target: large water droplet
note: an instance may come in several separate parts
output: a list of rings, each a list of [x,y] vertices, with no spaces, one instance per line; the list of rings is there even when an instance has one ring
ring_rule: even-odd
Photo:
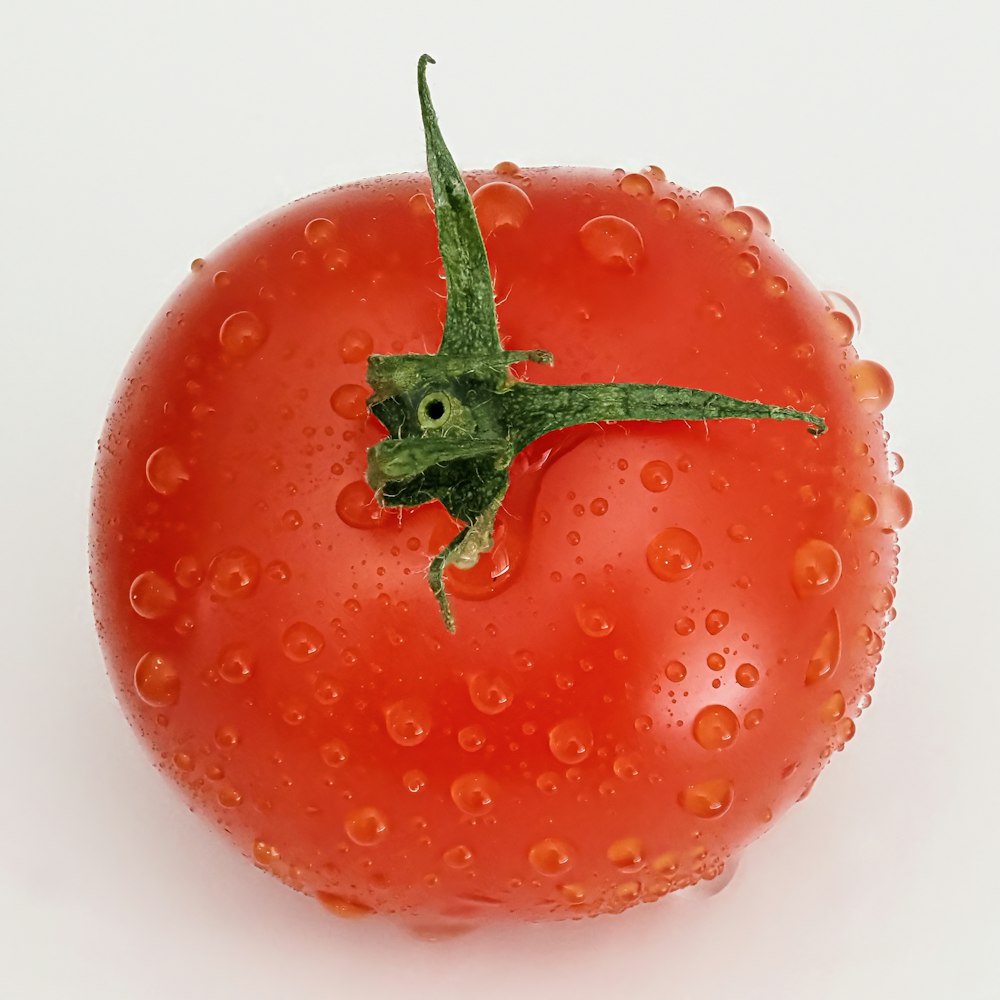
[[[324,246],[332,241],[336,233],[335,223],[329,219],[320,217],[312,220],[304,227],[303,233],[307,242],[314,246]]]
[[[616,841],[610,845],[607,851],[608,860],[617,868],[623,872],[631,873],[642,869],[645,860],[643,843],[637,838],[633,837],[627,837]]]
[[[208,578],[209,586],[214,596],[221,599],[229,599],[248,596],[255,590],[259,579],[260,567],[259,559],[252,553],[243,547],[232,547],[217,554],[208,566]]]
[[[442,854],[442,859],[445,864],[452,868],[459,870],[466,868],[473,862],[473,852],[467,845],[459,844],[445,850]]]
[[[647,563],[652,571],[659,579],[669,582],[678,582],[687,578],[694,572],[701,560],[701,550],[699,541],[690,531],[677,527],[671,527],[656,535],[647,546]]]
[[[162,495],[173,495],[189,478],[189,473],[183,461],[177,452],[171,446],[164,446],[153,451],[148,458],[145,469],[147,481],[156,492]]]
[[[350,420],[358,420],[367,417],[367,400],[369,393],[363,386],[352,384],[345,384],[336,389],[332,395],[330,401],[332,409],[342,418]]]
[[[372,336],[365,330],[357,328],[351,328],[343,335],[340,341],[340,354],[345,363],[358,363],[365,362],[371,354],[373,347]]]
[[[536,843],[529,849],[528,856],[529,862],[540,874],[550,877],[560,876],[572,868],[574,857],[573,849],[565,841],[555,838],[547,838]]]
[[[732,805],[735,798],[735,791],[732,781],[722,778],[715,778],[688,786],[681,793],[678,800],[680,805],[694,816],[705,819],[718,818],[725,814]]]
[[[475,673],[468,678],[468,687],[471,701],[478,710],[488,715],[496,715],[510,707],[514,698],[514,688],[511,678],[501,671],[489,670]]]
[[[255,314],[248,311],[239,311],[229,316],[222,324],[219,331],[219,341],[225,353],[234,358],[245,359],[256,353],[264,344],[268,335],[267,329],[263,323]]]
[[[581,629],[586,635],[597,638],[606,638],[613,632],[616,624],[614,617],[603,607],[590,604],[581,604],[576,606],[575,611],[577,622]]]
[[[900,530],[908,524],[912,516],[912,501],[908,493],[893,482],[887,485],[881,493],[879,503],[880,521],[885,530],[892,531]]]
[[[732,746],[739,733],[739,719],[728,707],[721,705],[708,705],[696,715],[692,729],[695,740],[704,748],[710,750],[724,749]]]
[[[593,746],[594,739],[591,727],[583,719],[569,719],[558,724],[551,729],[549,735],[549,747],[554,757],[561,762],[570,765],[578,764],[587,757]]]
[[[315,658],[324,649],[324,639],[322,633],[312,625],[304,622],[295,622],[285,630],[282,641],[285,656],[294,662],[303,663]]]
[[[339,493],[336,502],[336,510],[341,519],[349,526],[364,529],[375,528],[382,524],[386,512],[378,502],[370,486],[361,479],[346,485]]]
[[[833,675],[839,664],[841,653],[841,633],[839,619],[836,609],[832,609],[825,620],[824,629],[816,648],[807,666],[805,684],[811,686]]]
[[[387,818],[383,812],[372,806],[367,806],[350,812],[345,821],[345,830],[349,838],[355,843],[361,846],[372,846],[386,839],[389,833],[389,826]]]
[[[429,709],[423,704],[412,700],[401,700],[390,705],[385,712],[385,721],[388,734],[393,741],[402,746],[407,747],[415,746],[423,742],[429,734],[431,726],[431,717]]]
[[[666,491],[670,486],[673,479],[673,472],[671,467],[667,462],[660,460],[652,460],[644,465],[640,472],[640,481],[647,490],[656,493]]]
[[[504,228],[517,229],[521,227],[530,215],[533,209],[532,203],[528,195],[518,186],[506,181],[497,181],[484,184],[473,193],[472,198],[474,209],[484,236]]]
[[[172,584],[157,572],[151,570],[140,574],[133,580],[128,594],[132,608],[139,616],[149,619],[155,619],[167,616],[176,608],[178,600],[176,591]]]
[[[828,593],[834,589],[841,578],[842,570],[842,562],[838,551],[828,542],[818,539],[810,539],[801,545],[794,553],[791,570],[791,581],[799,597],[813,597]]]
[[[180,690],[180,677],[172,662],[160,654],[149,652],[140,657],[134,672],[134,684],[136,692],[145,703],[153,707],[166,707],[177,702]]]
[[[579,232],[579,238],[586,253],[594,260],[604,265],[634,272],[642,258],[644,247],[642,238],[637,228],[627,221],[616,216],[604,215],[590,220],[582,226]]]
[[[881,365],[871,360],[861,360],[852,365],[849,372],[855,397],[861,406],[868,412],[875,413],[883,411],[890,403],[894,394],[894,385],[890,373]]]
[[[341,739],[335,738],[330,740],[321,746],[319,751],[321,759],[326,766],[333,768],[338,768],[347,762],[349,755],[349,749],[346,743]]]
[[[651,197],[654,191],[653,186],[649,178],[639,173],[626,173],[619,181],[619,187],[624,193],[634,197],[641,197],[639,198]]]
[[[451,785],[451,797],[456,806],[466,814],[477,817],[486,815],[494,807],[497,791],[496,783],[488,775],[481,773],[467,773],[456,778]]]
[[[226,682],[232,684],[240,684],[245,682],[251,677],[254,667],[254,659],[252,651],[246,646],[239,643],[227,645],[220,654],[218,662],[218,674]]]

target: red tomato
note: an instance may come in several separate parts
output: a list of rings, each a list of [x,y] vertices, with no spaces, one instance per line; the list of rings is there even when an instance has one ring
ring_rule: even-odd
[[[457,530],[439,502],[404,510],[381,508],[366,481],[366,453],[386,432],[366,408],[368,355],[435,351],[441,336],[445,292],[427,177],[403,175],[322,192],[278,210],[192,266],[192,272],[147,332],[122,381],[99,449],[92,530],[93,589],[101,639],[122,706],[159,767],[255,864],[348,917],[377,911],[427,919],[564,918],[618,910],[720,874],[725,864],[807,792],[830,756],[850,739],[869,697],[895,592],[896,532],[909,517],[909,500],[889,474],[880,412],[893,393],[886,370],[859,358],[851,341],[858,321],[847,299],[820,294],[771,240],[766,218],[715,187],[696,195],[665,180],[662,173],[525,168],[508,163],[467,176],[488,249],[505,348],[551,350],[556,364],[525,371],[532,383],[663,382],[790,406],[825,417],[829,432],[814,438],[800,424],[769,421],[593,423],[546,434],[517,456],[491,548],[473,568],[445,574],[457,630],[447,631],[428,583],[428,563]]]

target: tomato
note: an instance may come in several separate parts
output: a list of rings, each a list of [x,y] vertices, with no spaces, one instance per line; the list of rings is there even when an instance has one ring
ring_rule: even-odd
[[[586,418],[532,438],[509,460],[509,484],[471,558],[440,558],[472,518],[454,497],[395,503],[373,467],[391,419],[372,393],[379,356],[430,355],[440,346],[447,300],[430,183],[424,174],[388,177],[321,192],[276,211],[192,265],[191,273],[149,328],[120,385],[101,441],[94,488],[91,553],[94,602],[103,649],[122,707],[161,771],[256,865],[347,917],[379,911],[427,921],[568,918],[621,909],[719,875],[728,861],[808,791],[869,700],[894,597],[898,529],[909,519],[909,497],[891,478],[880,412],[893,395],[889,373],[854,350],[858,316],[847,298],[819,292],[772,241],[767,217],[716,187],[695,194],[665,179],[662,170],[523,169],[509,162],[464,176],[485,241],[504,351],[514,351],[515,394],[568,385],[672,385],[789,408],[827,429],[817,437],[795,420]],[[460,429],[436,439],[450,463],[443,489],[468,490],[508,467],[462,460]],[[433,423],[453,401],[440,379],[415,417]]]

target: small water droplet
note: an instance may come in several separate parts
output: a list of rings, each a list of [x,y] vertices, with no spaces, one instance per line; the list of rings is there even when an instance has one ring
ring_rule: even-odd
[[[258,839],[253,843],[252,854],[254,863],[260,867],[266,868],[272,865],[280,859],[280,853],[276,847],[264,840]]]
[[[743,725],[744,729],[748,730],[758,727],[763,720],[764,712],[760,709],[753,709],[744,715]]]
[[[345,830],[349,838],[355,843],[361,846],[372,846],[385,840],[389,833],[389,825],[385,814],[373,806],[367,806],[350,812],[345,821]]]
[[[843,293],[828,290],[821,293],[832,309],[846,314],[851,321],[852,331],[852,336],[861,330],[861,318],[860,311],[855,303]]]
[[[842,570],[842,560],[837,550],[828,542],[818,539],[811,539],[799,546],[793,557],[791,572],[791,581],[799,597],[813,597],[828,593],[834,589],[841,578]]]
[[[827,317],[827,327],[836,345],[843,347],[849,346],[854,338],[855,330],[851,317],[845,313],[838,311],[831,311]]]
[[[885,530],[892,531],[899,531],[908,524],[912,516],[912,501],[907,492],[896,484],[892,483],[887,485],[881,493],[879,502],[880,522]]]
[[[610,636],[614,630],[616,622],[612,615],[603,607],[590,604],[578,604],[575,609],[578,625],[586,635],[597,638],[604,638]]]
[[[640,870],[645,862],[643,843],[636,837],[627,837],[618,840],[611,844],[607,850],[607,859],[622,872],[631,873]]]
[[[730,621],[730,617],[727,612],[717,609],[713,609],[707,615],[705,621],[705,629],[712,635],[716,635],[726,628]]]
[[[637,754],[621,754],[615,758],[613,765],[613,771],[618,778],[624,781],[633,781],[638,779],[641,773],[641,757]]]
[[[686,787],[679,796],[679,804],[687,811],[698,818],[709,819],[718,818],[725,814],[732,805],[735,798],[735,790],[731,780],[723,778],[714,778]]]
[[[337,271],[344,270],[350,264],[351,258],[350,254],[345,248],[337,248],[326,251],[322,256],[322,263],[329,271]]]
[[[237,745],[240,741],[240,735],[236,727],[230,724],[220,726],[216,731],[214,739],[217,746],[221,749],[228,749]]]
[[[498,230],[506,229],[519,229],[532,213],[533,207],[531,200],[522,188],[507,181],[497,181],[484,184],[473,193],[472,198],[474,209],[482,232],[484,236]]]
[[[554,757],[562,763],[569,765],[579,764],[588,756],[593,747],[594,739],[591,727],[583,719],[568,719],[554,726],[549,733],[549,747]]]
[[[694,620],[686,616],[683,616],[675,621],[674,626],[674,630],[678,635],[683,636],[689,635],[695,630],[696,626]]]
[[[314,626],[304,622],[296,622],[288,626],[283,635],[283,650],[286,657],[294,662],[303,663],[315,658],[324,649],[324,637]]]
[[[826,619],[824,625],[824,629],[816,648],[808,663],[805,678],[805,685],[811,686],[833,675],[839,664],[841,653],[841,633],[839,619],[836,609],[832,609]]]
[[[644,250],[643,240],[637,228],[627,221],[616,216],[606,215],[594,218],[583,225],[579,231],[579,238],[586,253],[598,263],[632,272],[636,270]]]
[[[442,854],[442,859],[445,864],[453,869],[460,870],[468,867],[473,861],[473,852],[467,845],[459,844],[445,850]]]
[[[692,729],[695,740],[706,750],[721,750],[732,746],[739,733],[739,719],[728,707],[721,705],[709,705],[702,709],[695,718]]]
[[[253,654],[249,648],[241,644],[232,644],[225,647],[220,654],[217,667],[219,675],[225,682],[232,684],[241,684],[248,680],[253,673],[254,663]]]
[[[373,908],[359,901],[336,894],[320,890],[316,892],[316,897],[326,910],[341,919],[359,919],[369,916],[375,912]]]
[[[403,785],[410,793],[418,793],[427,785],[427,775],[422,771],[418,769],[412,769],[406,771],[403,775]]]
[[[164,446],[153,451],[148,458],[145,469],[147,481],[156,492],[162,495],[171,495],[177,492],[185,482],[189,481],[189,473],[183,461],[177,452],[171,446]]]
[[[671,527],[657,534],[647,546],[647,562],[654,575],[667,582],[678,582],[690,577],[701,562],[701,550],[699,541],[690,531],[677,527]]]
[[[400,700],[390,705],[385,711],[385,723],[388,734],[392,740],[401,746],[410,747],[418,745],[426,739],[431,729],[431,717],[429,709],[423,704],[412,700]]]
[[[550,877],[560,876],[572,868],[574,860],[574,851],[565,841],[555,838],[546,838],[532,845],[528,853],[528,859],[530,863],[540,874]]]
[[[848,516],[851,524],[858,527],[862,527],[875,522],[879,514],[879,509],[875,498],[867,493],[859,491],[853,494],[847,504]]]
[[[667,462],[659,460],[652,460],[644,465],[640,472],[640,481],[645,488],[651,492],[657,493],[665,491],[671,486],[673,478],[673,470]]]
[[[350,328],[340,339],[340,351],[341,357],[345,363],[359,363],[367,361],[373,349],[373,343],[371,335],[365,330],[357,328]]]
[[[178,600],[176,591],[172,584],[157,572],[151,570],[140,574],[133,580],[129,592],[130,603],[136,614],[147,619],[156,619],[165,617],[171,614],[177,606]]]
[[[303,233],[307,242],[314,246],[322,246],[327,244],[334,238],[336,231],[336,226],[330,219],[320,217],[312,220],[305,225]]]
[[[737,668],[735,674],[735,679],[740,686],[746,688],[751,688],[756,685],[759,679],[759,671],[755,666],[749,663],[742,663]]]
[[[268,332],[262,321],[253,313],[244,310],[233,313],[220,325],[219,342],[224,352],[233,358],[242,359],[248,358],[257,352],[267,340]]]
[[[134,686],[139,697],[147,704],[153,707],[166,707],[177,702],[181,685],[180,676],[172,662],[160,654],[148,652],[139,659],[134,674]]]
[[[665,677],[673,683],[680,683],[687,677],[687,670],[685,665],[681,662],[677,660],[672,660],[666,664],[665,671]]]
[[[748,216],[752,222],[754,232],[764,236],[771,236],[772,231],[771,227],[771,223],[767,215],[761,209],[751,206],[738,206],[737,211],[741,212]]]
[[[481,749],[485,744],[487,737],[486,731],[482,725],[476,724],[472,724],[461,729],[456,736],[460,747],[468,752],[475,752]]]
[[[842,692],[838,689],[822,704],[820,711],[820,720],[827,723],[832,723],[839,720],[844,716],[846,709],[846,703]]]
[[[871,360],[861,360],[852,365],[849,371],[855,398],[865,411],[872,413],[882,412],[890,403],[894,394],[894,385],[890,373],[881,365]]]
[[[497,789],[496,783],[487,775],[482,773],[467,773],[456,778],[451,785],[451,797],[456,806],[466,814],[477,817],[483,816],[490,812],[495,804]]]
[[[714,671],[719,672],[725,669],[726,663],[726,657],[717,652],[712,652],[707,655],[706,662],[709,668]]]
[[[321,746],[319,751],[321,759],[326,766],[333,768],[341,767],[348,760],[349,754],[349,750],[347,745],[342,739],[334,738],[325,743]]]
[[[723,216],[720,225],[722,232],[734,240],[741,242],[749,238],[753,230],[753,222],[749,215],[742,211],[730,211]]]
[[[734,523],[727,528],[727,536],[734,542],[743,542],[752,541],[752,535],[750,530],[747,525],[740,523]]]
[[[679,204],[674,198],[668,197],[658,201],[656,204],[656,212],[659,218],[668,221],[676,219],[679,214],[680,208]]]
[[[774,275],[767,280],[766,287],[767,292],[772,296],[778,298],[782,297],[788,293],[789,289],[789,282],[782,276],[778,275]]]

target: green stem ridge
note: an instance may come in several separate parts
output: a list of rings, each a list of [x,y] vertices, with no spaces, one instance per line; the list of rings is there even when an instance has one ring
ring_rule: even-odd
[[[367,480],[383,507],[413,507],[437,500],[465,526],[431,561],[428,577],[447,629],[456,630],[443,577],[449,564],[468,569],[493,545],[493,525],[509,485],[509,471],[516,455],[531,442],[552,431],[592,422],[746,419],[793,420],[806,423],[810,433],[821,434],[827,429],[824,419],[795,409],[739,399],[706,390],[655,384],[600,384],[544,385],[515,380],[510,367],[519,362],[552,364],[552,355],[545,350],[505,351],[500,341],[493,286],[483,239],[468,190],[441,134],[426,82],[426,66],[435,61],[425,54],[418,61],[418,86],[440,249],[446,277],[447,307],[440,348],[436,354],[371,355],[366,378],[373,391],[367,405],[390,434],[368,450]]]

